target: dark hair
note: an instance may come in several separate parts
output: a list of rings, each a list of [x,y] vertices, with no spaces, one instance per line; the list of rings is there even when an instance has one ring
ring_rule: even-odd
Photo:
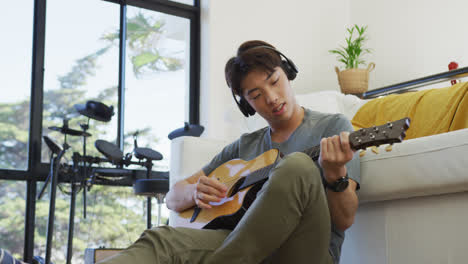
[[[227,84],[237,95],[242,96],[242,93],[240,85],[242,81],[251,71],[256,70],[264,71],[267,73],[273,72],[275,67],[281,66],[281,56],[273,50],[266,48],[259,48],[255,49],[254,47],[261,46],[268,46],[273,48],[275,47],[266,42],[258,40],[251,40],[240,45],[237,51],[237,56],[229,59],[225,66],[225,77]]]

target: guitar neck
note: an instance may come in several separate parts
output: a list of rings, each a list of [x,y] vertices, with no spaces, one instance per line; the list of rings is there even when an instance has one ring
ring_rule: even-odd
[[[349,143],[350,147],[354,150],[365,149],[371,146],[378,146],[382,144],[390,144],[402,142],[402,141],[406,135],[406,131],[409,127],[410,123],[410,118],[404,118],[397,121],[392,122],[379,126],[375,126],[368,128],[362,128],[349,134]],[[319,158],[320,152],[320,144],[311,148],[302,151],[311,157],[315,161]]]
[[[304,153],[308,155],[313,161],[317,161],[319,159],[320,153],[320,145],[317,145],[302,151]],[[358,144],[353,143],[355,142],[350,141],[350,145],[351,149],[355,150],[359,148],[359,146],[355,146]],[[360,133],[355,131],[349,134],[349,138],[354,137]],[[370,142],[367,146],[371,146],[376,144],[378,145],[379,143],[374,142]]]
[[[374,126],[370,128],[365,128],[349,133],[349,146],[354,150],[364,149],[371,146],[378,146],[382,144],[391,144],[401,142],[405,136],[410,122],[409,118],[403,118],[403,119],[385,124],[380,126]],[[247,176],[244,182],[240,187],[240,189],[245,188],[260,181],[268,179],[268,172],[274,164],[273,164],[260,170],[254,172]],[[320,144],[315,146],[301,151],[309,156],[313,161],[317,161],[320,155]]]
[[[301,151],[304,153],[308,155],[312,160],[317,161],[319,157],[320,153],[320,146],[318,145],[313,147],[312,147],[308,149]]]

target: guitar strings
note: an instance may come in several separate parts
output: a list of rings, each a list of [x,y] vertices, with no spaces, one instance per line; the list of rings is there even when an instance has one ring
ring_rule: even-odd
[[[250,173],[251,174],[246,175],[245,178],[250,177],[248,176],[253,176],[254,173],[261,173],[260,177],[265,177],[269,172],[271,168],[274,164],[272,164],[265,167],[259,169]],[[227,181],[221,183],[226,183],[230,184],[231,183],[236,182],[242,178],[237,178],[235,179],[231,179]]]
[[[264,167],[252,172],[244,177],[246,178],[250,176],[253,176],[254,173],[261,173],[260,177],[265,177],[268,172],[269,174],[270,168],[276,163],[274,163]],[[303,151],[302,152],[310,156],[313,160],[317,158],[315,157],[318,156],[320,151],[320,146],[316,146],[307,149]],[[238,178],[234,178],[221,182],[224,184],[229,184],[234,183],[241,179],[240,177]]]
[[[314,147],[307,149],[303,151],[302,152],[310,156],[313,160],[317,158],[316,156],[318,156],[320,151],[320,146],[314,146]],[[261,176],[262,177],[267,176],[264,174],[269,173],[269,172],[272,166],[276,164],[276,162],[267,166],[254,171],[244,177],[246,178],[253,175],[255,173],[261,173],[260,177]],[[236,182],[241,178],[236,178],[238,179],[231,179],[227,181],[223,182],[224,183],[229,184],[235,182]]]

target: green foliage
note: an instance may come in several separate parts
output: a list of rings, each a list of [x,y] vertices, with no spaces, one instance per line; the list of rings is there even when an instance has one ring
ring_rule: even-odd
[[[27,160],[28,156],[27,152],[27,148],[29,133],[28,131],[29,127],[29,100],[24,100],[14,104],[8,103],[0,104],[0,168],[9,169],[27,169]]]
[[[347,29],[349,35],[345,38],[346,46],[340,46],[340,48],[328,51],[331,53],[337,55],[337,60],[345,65],[346,69],[356,68],[360,65],[366,63],[362,58],[362,56],[371,52],[370,49],[363,48],[365,41],[367,41],[367,37],[365,35],[365,31],[367,30],[367,26],[358,27],[360,26],[356,25]],[[353,39],[354,30],[357,30],[358,36]]]
[[[97,51],[78,60],[72,68],[70,72],[64,76],[59,77],[58,79],[60,83],[60,87],[67,89],[74,88],[85,85],[87,76],[94,76],[95,74],[96,63],[97,59],[107,51],[108,51],[111,46],[109,46],[102,48]]]
[[[183,60],[176,57],[165,54],[163,56],[158,48],[160,39],[165,32],[165,22],[162,20],[153,19],[150,17],[145,17],[142,13],[138,13],[137,15],[131,18],[127,19],[127,40],[129,49],[128,53],[132,62],[134,75],[138,77],[148,73],[150,74],[163,71],[174,71],[182,68],[183,64]],[[117,32],[107,34],[100,38],[114,45],[119,38],[118,30]]]
[[[142,67],[151,63],[153,63],[159,60],[160,58],[159,54],[151,53],[153,52],[145,52],[138,55],[132,57],[132,62],[134,66],[135,71],[138,72]]]
[[[24,225],[25,203],[24,199],[25,195],[25,183],[19,183],[12,181],[0,181],[0,194],[1,192],[0,201],[0,246],[6,249],[16,257],[20,257],[23,253],[24,241]]]

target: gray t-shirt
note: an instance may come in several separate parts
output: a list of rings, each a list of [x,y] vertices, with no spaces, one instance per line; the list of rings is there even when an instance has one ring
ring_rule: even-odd
[[[286,141],[280,143],[272,142],[269,127],[263,128],[251,133],[244,134],[237,140],[228,145],[218,154],[213,158],[211,162],[202,168],[205,174],[208,175],[219,166],[228,161],[234,159],[252,160],[263,153],[273,148],[277,148],[285,155],[289,154],[293,152],[302,151],[320,145],[320,140],[325,137],[330,137],[336,135],[343,131],[353,132],[352,125],[344,115],[340,114],[327,114],[305,109],[304,119],[300,125]],[[341,251],[341,247],[344,240],[344,232],[337,230],[332,223],[331,238],[329,249],[335,263],[339,262]],[[360,167],[359,156],[356,152],[353,159],[346,164],[348,176],[358,183],[359,189],[360,175]],[[316,164],[319,168],[323,179],[323,172],[317,161]]]

